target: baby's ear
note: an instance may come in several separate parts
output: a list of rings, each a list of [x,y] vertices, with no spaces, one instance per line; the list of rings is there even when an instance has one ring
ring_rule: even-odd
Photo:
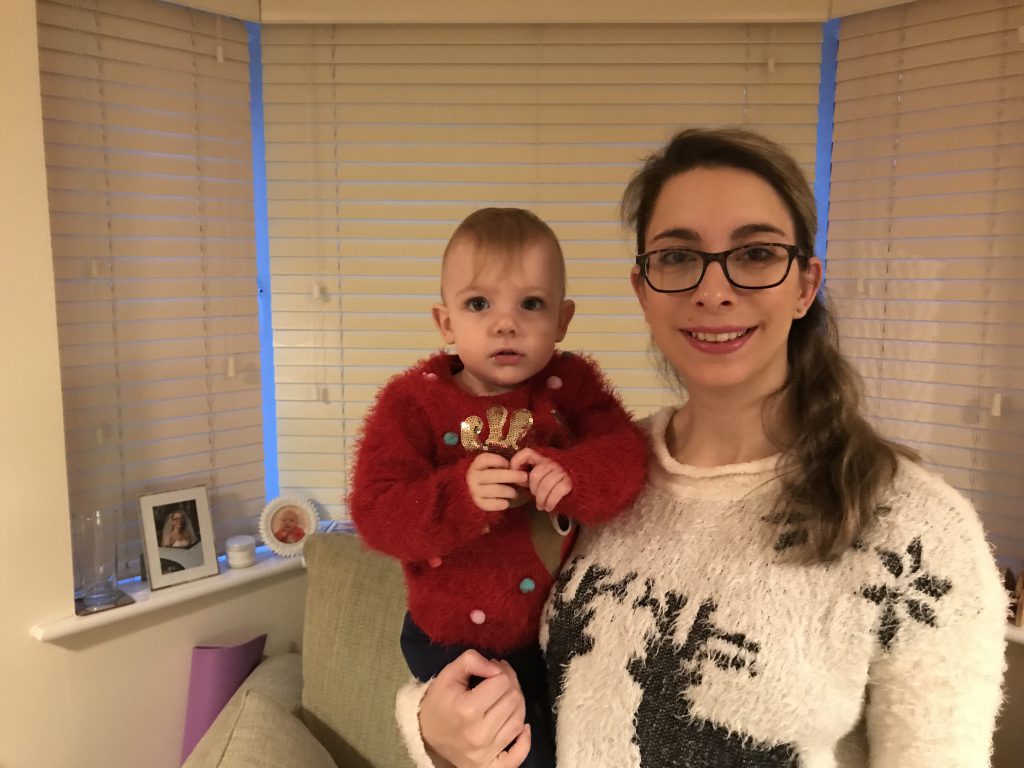
[[[568,327],[575,312],[575,303],[571,300],[563,300],[559,309],[558,328],[558,333],[556,341],[561,342],[564,338],[567,332]]]
[[[442,303],[432,305],[432,316],[436,327],[437,327],[442,338],[446,344],[455,344],[455,336],[451,328],[451,322],[450,313],[446,305]]]

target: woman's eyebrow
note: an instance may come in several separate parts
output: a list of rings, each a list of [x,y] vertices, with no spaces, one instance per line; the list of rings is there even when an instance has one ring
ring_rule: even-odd
[[[769,233],[787,237],[787,233],[778,227],[772,224],[758,222],[760,223],[752,223],[744,225],[732,231],[732,239],[736,240],[744,238],[754,234]]]
[[[774,224],[763,222],[753,222],[741,226],[733,230],[731,234],[731,240],[740,240],[755,234],[773,234],[788,237],[787,233]],[[669,239],[685,241],[701,241],[701,236],[694,230],[683,227],[665,229],[651,238],[651,243],[664,239]]]
[[[670,239],[694,241],[698,241],[702,238],[696,231],[686,228],[670,228],[659,233],[651,238],[651,242],[663,239]]]

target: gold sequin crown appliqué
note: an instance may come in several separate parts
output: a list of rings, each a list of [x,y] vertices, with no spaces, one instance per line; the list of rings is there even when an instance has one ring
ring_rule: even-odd
[[[487,437],[482,443],[480,439],[485,422],[477,415],[471,415],[464,418],[460,426],[461,443],[464,449],[471,452],[488,451],[510,456],[520,449],[520,443],[526,436],[534,424],[533,414],[527,409],[517,409],[510,414],[504,406],[496,405],[488,408],[486,412],[487,424]]]

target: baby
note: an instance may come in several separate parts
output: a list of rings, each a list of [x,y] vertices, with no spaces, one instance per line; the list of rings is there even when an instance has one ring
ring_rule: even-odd
[[[301,527],[298,514],[293,508],[285,508],[277,515],[273,521],[275,538],[284,543],[296,543],[302,540],[305,535],[305,530]]]
[[[433,307],[433,319],[445,342],[455,346],[455,354],[438,353],[396,376],[382,389],[362,428],[349,502],[352,519],[367,545],[401,560],[408,590],[408,612],[400,641],[411,670],[423,682],[468,648],[511,663],[526,697],[533,744],[526,766],[554,766],[543,660],[538,647],[539,622],[546,595],[575,535],[574,520],[587,525],[605,522],[630,505],[644,484],[646,441],[591,360],[555,348],[564,337],[576,306],[565,298],[565,268],[560,246],[551,228],[528,210],[487,208],[471,214],[455,230],[443,255],[440,303]]]

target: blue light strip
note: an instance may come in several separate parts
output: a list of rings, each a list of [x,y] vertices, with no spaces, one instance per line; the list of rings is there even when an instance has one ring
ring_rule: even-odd
[[[839,41],[840,19],[826,21],[823,27],[820,73],[814,192],[817,207],[818,227],[815,244],[815,252],[825,265],[827,247],[830,194],[832,151],[838,47]]]
[[[254,217],[257,264],[257,288],[258,292],[263,436],[266,498],[270,500],[279,496],[279,480],[273,336],[271,305],[271,292],[264,123],[263,106],[261,28],[258,23],[246,22],[250,61],[250,83]]]

